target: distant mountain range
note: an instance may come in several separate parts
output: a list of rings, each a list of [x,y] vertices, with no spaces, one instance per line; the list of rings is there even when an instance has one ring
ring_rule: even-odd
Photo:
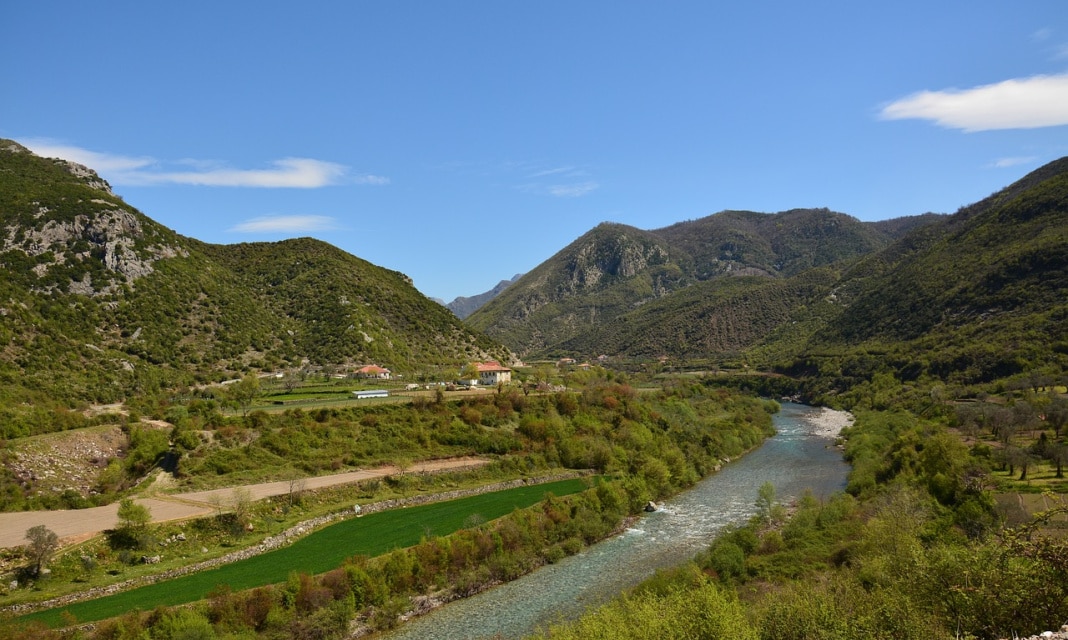
[[[771,214],[732,210],[650,231],[611,222],[596,226],[531,271],[480,295],[454,300],[447,309],[419,293],[404,274],[381,268],[312,238],[221,246],[179,236],[123,202],[91,169],[60,160],[39,158],[11,140],[0,143],[0,419],[16,404],[103,402],[255,372],[376,363],[400,372],[446,370],[472,360],[607,356],[613,361],[669,361],[766,369],[818,378],[837,389],[869,383],[878,372],[891,372],[900,380],[936,380],[967,385],[1031,373],[1064,375],[1068,352],[1068,158],[1051,163],[988,198],[950,215],[928,214],[872,223],[825,209],[800,209]]]
[[[521,354],[561,352],[587,348],[598,343],[598,336],[615,335],[606,348],[626,338],[617,329],[605,330],[613,321],[647,304],[667,299],[698,284],[733,277],[786,279],[810,269],[854,260],[885,247],[910,230],[938,220],[937,215],[916,216],[889,223],[865,223],[847,215],[823,209],[806,209],[767,214],[745,211],[728,211],[650,231],[608,222],[598,226],[530,272],[468,318],[470,325],[500,340]],[[747,280],[757,285],[766,282]]]
[[[530,272],[468,318],[467,323],[525,356],[607,356],[634,360],[660,358],[776,368],[798,375],[817,374],[848,385],[871,379],[873,371],[885,370],[905,379],[933,378],[966,385],[1027,373],[1062,376],[1068,361],[1068,158],[1043,167],[988,198],[950,215],[928,214],[868,224],[825,209],[793,210],[775,214],[727,211],[649,232],[618,224],[600,224]]]
[[[517,274],[508,280],[502,280],[494,287],[490,290],[473,296],[468,297],[460,296],[445,305],[449,309],[460,319],[465,319],[475,311],[497,296],[509,286],[518,280],[523,274]]]

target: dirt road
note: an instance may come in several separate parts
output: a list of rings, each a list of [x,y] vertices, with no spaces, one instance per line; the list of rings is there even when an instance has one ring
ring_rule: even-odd
[[[0,548],[16,547],[26,543],[25,534],[29,528],[42,524],[57,533],[64,545],[85,540],[117,525],[117,503],[106,506],[76,510],[0,513]],[[252,500],[286,494],[297,489],[308,490],[351,483],[403,473],[421,473],[480,466],[489,461],[477,458],[458,458],[417,463],[403,469],[394,466],[323,476],[305,478],[295,482],[285,481],[246,485],[238,488],[247,492]],[[135,499],[135,503],[148,507],[153,522],[178,520],[204,516],[231,505],[237,488],[230,488],[178,494],[163,494]]]

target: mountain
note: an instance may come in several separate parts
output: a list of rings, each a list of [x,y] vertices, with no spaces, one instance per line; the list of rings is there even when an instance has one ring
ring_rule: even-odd
[[[836,393],[870,384],[877,373],[892,374],[899,382],[938,381],[954,385],[986,384],[1022,376],[1039,380],[1063,378],[1068,363],[1068,162],[1067,158],[1049,164],[985,199],[949,215],[929,215],[860,226],[837,219],[846,234],[834,235],[837,214],[819,213],[807,220],[814,226],[789,222],[791,213],[771,215],[734,212],[667,228],[652,235],[673,239],[670,249],[686,253],[697,273],[686,280],[687,285],[580,329],[550,345],[558,353],[586,357],[602,354],[642,360],[659,357],[771,368],[822,385],[825,392]],[[584,295],[557,304],[557,308],[584,309],[596,305],[596,295]],[[833,237],[837,253],[829,251],[820,237]],[[802,236],[791,250],[786,245],[790,233]],[[746,273],[741,277],[716,277],[715,273]],[[543,331],[544,323],[527,331]],[[513,338],[500,332],[506,344]]]
[[[682,305],[667,299],[699,283],[728,277],[748,276],[775,279],[787,279],[811,269],[858,259],[886,246],[906,231],[932,223],[938,216],[920,217],[891,226],[862,222],[850,216],[825,209],[800,209],[771,214],[742,211],[728,211],[650,231],[604,222],[562,250],[466,319],[470,325],[497,339],[519,353],[562,353],[596,344],[599,336],[612,335],[617,319],[655,302],[654,308],[669,311]],[[623,351],[649,354],[658,349],[631,340]],[[695,337],[682,342],[687,350],[704,340]],[[689,294],[698,300],[709,287]],[[642,317],[653,317],[658,311],[643,311]]]
[[[497,296],[509,286],[521,278],[523,274],[517,274],[508,280],[502,280],[494,287],[489,291],[470,297],[459,296],[445,306],[456,315],[459,319],[465,319],[478,309]]]
[[[993,195],[933,224],[914,230],[899,241],[851,267],[836,286],[841,302],[841,312],[814,335],[806,350],[813,353],[847,349],[857,352],[884,353],[893,367],[913,378],[926,375],[964,384],[986,382],[1028,372],[1064,373],[1068,358],[1068,161],[1066,157],[1039,169]]]
[[[480,357],[510,361],[511,353],[505,347],[469,330],[451,313],[419,293],[405,275],[378,267],[318,240],[306,239],[224,246],[205,244],[168,230],[121,200],[91,169],[65,161],[40,158],[13,141],[0,141],[0,318],[0,397],[13,401],[103,402],[120,400],[131,393],[151,394],[164,388],[231,377],[248,371],[375,362],[402,371],[457,364]]]
[[[585,329],[615,317],[641,304],[687,285],[692,279],[693,268],[689,257],[655,234],[622,224],[602,223],[576,240],[513,284],[465,320],[469,325],[523,353],[544,351]]]

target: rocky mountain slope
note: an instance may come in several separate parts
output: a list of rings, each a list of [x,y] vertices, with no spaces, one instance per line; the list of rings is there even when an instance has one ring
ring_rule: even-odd
[[[571,320],[563,328],[529,313],[514,301],[505,310],[506,295],[470,319],[517,349],[540,348],[549,353],[586,358],[601,355],[639,359],[666,357],[672,360],[776,368],[802,378],[810,375],[841,390],[871,381],[876,372],[890,373],[903,382],[931,378],[953,384],[980,384],[1024,375],[1058,379],[1068,366],[1068,157],[1041,168],[986,199],[948,216],[925,216],[867,226],[827,211],[771,215],[731,212],[649,233],[674,242],[660,246],[664,255],[681,256],[657,265],[677,267],[677,287],[627,299],[619,282],[642,282],[638,277],[619,278],[611,292],[616,306],[602,304],[606,293],[567,291],[552,303],[557,318]],[[546,280],[573,272],[566,261],[556,259],[535,270]],[[534,301],[533,286],[525,277],[514,288]],[[491,310],[499,314],[488,323]],[[524,336],[540,336],[539,343]]]
[[[454,364],[481,357],[510,361],[507,348],[470,330],[450,313],[418,292],[404,275],[375,266],[319,241],[308,239],[218,247],[180,236],[125,203],[90,169],[63,161],[39,158],[13,141],[0,141],[0,343],[0,397],[11,400],[116,401],[132,393],[154,393],[160,389],[233,376],[247,371],[374,362],[399,370]]]
[[[810,269],[852,261],[884,247],[913,228],[930,223],[939,216],[918,216],[891,224],[864,223],[849,216],[824,209],[806,209],[769,214],[732,210],[650,231],[606,222],[584,235],[511,286],[506,291],[466,319],[470,325],[499,340],[521,354],[557,354],[594,348],[602,336],[616,336],[604,346],[610,352],[625,339],[628,345],[620,352],[650,354],[661,347],[625,338],[615,330],[617,320],[647,304],[668,313],[683,303],[669,301],[677,293],[697,284],[727,277],[749,276],[784,280]],[[679,348],[687,351],[704,340],[699,338],[677,341]],[[641,316],[651,319],[660,312],[644,311]],[[729,350],[737,350],[744,345],[731,343]],[[701,298],[700,291],[688,295]]]

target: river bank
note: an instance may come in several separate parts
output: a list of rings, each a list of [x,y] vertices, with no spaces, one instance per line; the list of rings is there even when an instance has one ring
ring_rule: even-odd
[[[66,606],[73,603],[93,599],[203,571],[250,558],[290,544],[324,526],[343,519],[389,510],[451,500],[529,485],[538,485],[588,475],[582,472],[570,472],[537,477],[516,479],[472,488],[386,500],[362,505],[324,515],[295,524],[279,534],[267,538],[258,544],[214,558],[171,570],[62,596],[45,601],[10,605],[0,608],[0,612],[17,616],[37,611]]]
[[[804,421],[813,427],[812,434],[820,437],[837,438],[844,428],[851,427],[855,420],[853,414],[847,411],[830,409],[822,406],[817,412],[805,417]]]
[[[660,570],[678,566],[706,548],[725,527],[745,520],[755,514],[759,488],[765,481],[774,484],[779,501],[789,502],[809,492],[824,499],[844,488],[848,467],[837,448],[828,445],[828,435],[815,435],[817,422],[827,426],[819,432],[827,434],[836,426],[839,431],[848,421],[836,412],[826,414],[818,408],[786,402],[773,418],[777,434],[748,454],[735,459],[690,489],[664,502],[660,509],[631,521],[622,533],[526,575],[467,598],[456,600],[413,619],[383,637],[393,640],[456,640],[495,637],[505,639],[526,637],[549,624],[576,618],[588,609],[604,603]]]

